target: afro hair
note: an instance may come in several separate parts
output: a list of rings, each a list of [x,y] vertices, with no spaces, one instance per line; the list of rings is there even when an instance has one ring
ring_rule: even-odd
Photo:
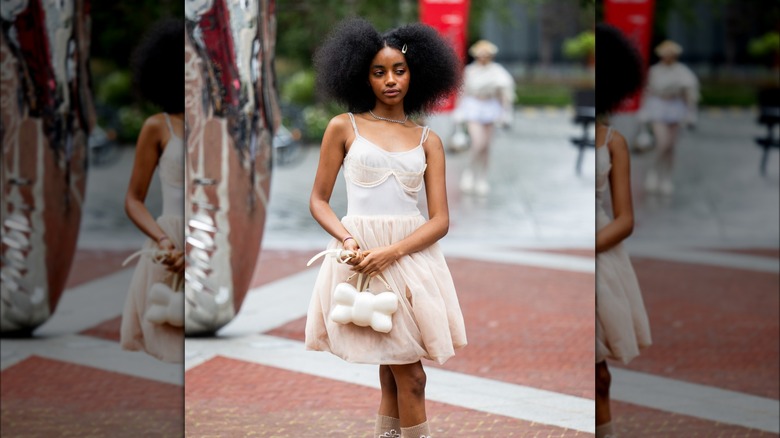
[[[147,100],[157,105],[164,111],[170,113],[182,113],[184,108],[184,20],[170,18],[155,23],[148,32],[133,53],[132,62],[133,79],[137,91],[143,99]]]
[[[385,46],[400,50],[405,45],[407,49],[404,56],[411,76],[409,89],[404,99],[404,109],[407,114],[423,114],[429,112],[446,96],[460,88],[462,75],[462,64],[449,43],[438,34],[432,27],[418,23],[402,26],[381,34],[366,20],[355,18],[342,21],[319,48],[314,57],[314,63],[317,74],[317,88],[322,95],[343,104],[352,112],[365,112],[375,107],[376,97],[367,82],[371,60]]]
[[[619,29],[607,24],[601,23],[596,26],[596,114],[605,115],[615,110],[625,98],[629,97],[644,84],[644,63],[635,45]]]

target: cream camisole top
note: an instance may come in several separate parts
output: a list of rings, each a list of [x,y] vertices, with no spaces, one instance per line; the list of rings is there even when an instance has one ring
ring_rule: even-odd
[[[423,186],[424,174],[427,165],[423,144],[428,137],[429,127],[423,127],[420,143],[412,150],[397,152],[389,152],[366,139],[359,134],[353,113],[348,113],[355,133],[355,138],[343,162],[344,174],[346,183],[348,204],[347,215],[419,215],[418,194]]]
[[[166,112],[165,117],[168,128],[170,132],[170,138],[159,159],[158,170],[162,193],[162,216],[183,216],[184,212],[184,147],[182,138],[174,132],[169,116]]]

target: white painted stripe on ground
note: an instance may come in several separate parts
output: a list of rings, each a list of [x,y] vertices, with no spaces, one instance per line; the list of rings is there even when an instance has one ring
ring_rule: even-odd
[[[671,412],[721,423],[736,425],[780,434],[780,401],[727,390],[612,367],[611,371],[612,378],[611,399],[664,411]]]
[[[142,352],[123,351],[117,342],[77,334],[98,324],[121,314],[134,268],[127,268],[67,290],[62,296],[56,310],[48,320],[34,331],[34,337],[29,339],[0,339],[2,354],[0,369],[3,370],[32,356],[38,356],[172,384],[181,385],[183,381],[183,372],[181,364],[171,364],[160,361]]]
[[[306,315],[319,267],[313,267],[249,291],[246,296],[239,313],[231,322],[219,331],[219,337],[243,336],[267,331]],[[460,255],[471,259],[482,258],[483,260],[507,263],[517,263],[521,260],[527,265],[583,272],[591,272],[595,270],[593,258],[558,255],[552,255],[502,249],[476,252],[468,248],[450,251],[449,255],[455,257]]]
[[[644,257],[677,262],[715,266],[771,273],[780,273],[780,261],[776,258],[720,252],[714,249],[709,251],[667,245],[635,244],[629,243],[625,246],[631,257]]]
[[[595,431],[594,421],[595,407],[593,400],[538,389],[435,368],[427,367],[426,399],[483,412],[590,433]],[[378,367],[374,365],[350,364],[328,353],[306,351],[302,342],[271,336],[255,335],[242,338],[226,339],[218,343],[188,338],[187,348],[195,354],[201,351],[235,359],[378,389],[379,388]]]
[[[502,248],[487,248],[483,245],[441,245],[446,256],[476,260],[529,266],[578,272],[595,273],[595,257],[584,257],[561,254],[553,254]]]
[[[218,354],[239,359],[308,373],[338,380],[351,381],[364,373],[362,384],[373,387],[377,385],[375,367],[350,365],[345,369],[339,368],[344,362],[332,355],[312,352],[302,352],[303,345],[291,344],[289,340],[267,336],[257,336],[258,326],[273,328],[305,315],[306,307],[302,304],[308,302],[316,270],[311,269],[253,290],[247,297],[248,302],[255,303],[248,307],[253,310],[244,315],[243,309],[230,325],[223,329],[232,339],[187,340],[188,369],[192,368]],[[753,396],[699,385],[685,386],[690,384],[645,374],[616,369],[614,374],[613,398],[643,406],[729,424],[734,424],[767,431],[771,417],[764,416],[750,417],[742,413],[754,411],[758,405],[760,412],[773,412],[776,425],[778,408],[776,401],[758,400]],[[449,386],[447,371],[437,375],[445,376],[439,386],[438,401],[459,405],[458,391],[466,386]],[[510,411],[518,408],[512,401],[500,399],[488,411],[510,416],[503,409]],[[642,386],[652,381],[653,390],[661,394],[676,394],[674,390],[689,389],[675,396],[677,401],[673,403],[659,396],[644,397],[652,392]],[[700,392],[688,391],[692,388],[699,388],[722,397],[711,405],[713,397],[701,397],[693,400]],[[347,373],[333,377],[327,370],[336,366],[334,373]],[[477,410],[487,410],[487,404],[478,404]],[[287,299],[276,299],[271,297],[284,293]],[[735,415],[725,415],[721,410],[732,410]],[[448,390],[456,391],[452,398],[446,394]],[[477,393],[472,395],[476,403],[480,400]],[[707,413],[717,412],[716,418]],[[730,403],[729,407],[723,407],[723,403]],[[295,359],[304,363],[296,365]],[[315,369],[306,371],[310,365]],[[566,421],[565,417],[558,422]]]
[[[34,335],[38,337],[49,337],[80,332],[122,314],[123,307],[134,268],[128,268],[97,279],[67,290],[63,293],[56,310],[46,322],[34,331]]]
[[[313,267],[300,272],[251,290],[247,293],[238,315],[228,324],[218,332],[221,337],[240,336],[257,333],[264,332],[306,315],[319,267]]]
[[[73,335],[68,335],[54,338],[14,339],[0,339],[3,353],[1,368],[3,370],[32,356],[37,356],[108,371],[176,385],[183,385],[183,372],[181,364],[173,364],[161,362],[143,353],[126,351],[122,350],[118,343],[89,336]]]

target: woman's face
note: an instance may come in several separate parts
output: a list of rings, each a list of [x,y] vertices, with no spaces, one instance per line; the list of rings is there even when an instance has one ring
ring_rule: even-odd
[[[402,103],[405,96],[408,90],[410,79],[410,72],[404,56],[399,50],[388,47],[383,47],[375,56],[371,62],[369,72],[369,83],[378,101],[390,105],[396,105]]]
[[[669,53],[664,53],[660,58],[663,63],[668,65],[673,64],[677,61],[677,55]]]
[[[493,61],[493,56],[487,52],[483,51],[478,53],[477,54],[475,58],[476,60],[479,64],[486,65]]]

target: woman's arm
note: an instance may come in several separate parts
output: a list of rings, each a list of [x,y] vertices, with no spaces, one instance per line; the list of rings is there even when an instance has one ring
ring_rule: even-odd
[[[394,262],[404,256],[424,249],[434,244],[447,234],[449,226],[449,217],[445,178],[445,155],[441,140],[435,133],[431,132],[423,146],[425,151],[427,165],[424,177],[425,181],[429,220],[406,238],[387,247],[375,248],[363,252],[365,259],[354,268],[358,271],[371,274],[382,272]]]
[[[608,143],[612,164],[609,176],[610,189],[614,220],[596,233],[596,252],[599,253],[615,246],[631,235],[634,225],[634,218],[631,194],[630,161],[628,148],[624,137],[615,131],[612,138]]]
[[[323,229],[337,239],[343,242],[346,249],[359,250],[358,246],[354,239],[344,241],[350,234],[343,225],[332,209],[329,203],[338,173],[345,157],[347,137],[351,131],[351,124],[346,114],[342,114],[331,119],[323,136],[318,167],[310,199],[310,212]]]
[[[125,210],[127,215],[136,226],[150,238],[158,242],[162,248],[174,248],[172,244],[146,207],[145,202],[151,180],[161,154],[161,140],[167,129],[164,122],[159,115],[148,117],[141,130],[136,146],[135,159],[125,201]]]

